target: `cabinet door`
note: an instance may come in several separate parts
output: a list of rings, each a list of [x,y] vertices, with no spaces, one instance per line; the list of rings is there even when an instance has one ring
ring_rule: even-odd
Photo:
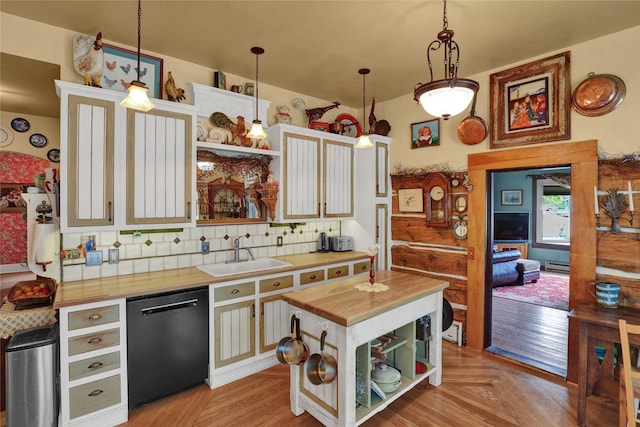
[[[61,141],[61,148],[66,153],[67,165],[61,163],[61,167],[66,167],[67,179],[61,183],[64,187],[61,193],[62,203],[66,203],[66,222],[63,213],[62,224],[71,227],[89,227],[110,226],[114,224],[114,150],[115,102],[72,95],[69,95],[68,108],[68,138]]]
[[[133,110],[127,110],[127,186],[127,197],[126,220],[127,224],[179,224],[192,223],[192,134],[192,116],[155,109],[145,113]]]
[[[375,146],[376,154],[375,158],[376,166],[376,197],[388,197],[388,182],[389,178],[388,163],[388,145],[384,143],[376,142]]]
[[[288,329],[290,325],[290,316],[288,312],[288,304],[281,299],[281,294],[260,299],[260,353],[262,353],[275,349],[281,338],[290,335],[290,330]]]
[[[320,153],[320,139],[312,137],[284,132],[284,161],[285,165],[284,178],[285,187],[283,204],[284,208],[283,217],[287,219],[320,218],[320,171],[319,167]]]
[[[214,308],[215,336],[215,368],[219,368],[241,360],[255,356],[255,305],[254,300]]]
[[[379,250],[376,259],[376,267],[377,271],[389,269],[389,263],[387,251],[389,247],[389,241],[390,237],[388,208],[388,204],[376,204],[376,228],[375,241],[379,246]]]
[[[353,173],[354,167],[353,150],[354,148],[353,144],[339,142],[326,140],[324,143],[323,173],[324,179],[324,200],[323,217],[353,217],[354,204],[353,197]]]

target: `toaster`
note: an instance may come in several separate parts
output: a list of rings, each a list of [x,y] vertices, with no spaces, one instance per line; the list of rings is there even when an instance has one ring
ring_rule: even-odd
[[[329,236],[330,249],[335,252],[350,251],[354,249],[354,242],[353,237],[347,236]]]

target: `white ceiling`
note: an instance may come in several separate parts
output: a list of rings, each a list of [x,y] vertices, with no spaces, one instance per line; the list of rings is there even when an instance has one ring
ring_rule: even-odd
[[[443,28],[443,1],[321,1],[317,0],[277,1],[240,1],[142,0],[142,51],[173,57],[254,80],[255,76],[255,56],[249,51],[252,46],[262,46],[266,53],[260,57],[259,81],[318,98],[338,101],[353,108],[362,106],[362,76],[357,73],[359,68],[371,68],[371,73],[366,78],[367,104],[373,96],[379,102],[412,93],[415,83],[429,81],[426,57],[427,46]],[[640,0],[611,1],[469,0],[448,0],[447,5],[448,28],[453,30],[460,49],[460,77],[498,68],[640,24]],[[137,46],[137,0],[72,0],[24,1],[1,0],[0,11],[91,35],[101,31],[109,44]],[[434,79],[444,78],[441,49],[433,55]],[[604,65],[597,72],[608,71]]]

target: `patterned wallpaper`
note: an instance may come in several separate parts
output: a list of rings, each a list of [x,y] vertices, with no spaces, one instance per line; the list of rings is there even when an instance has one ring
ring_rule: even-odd
[[[20,212],[2,212],[0,215],[0,264],[9,264],[26,263],[27,257],[27,242],[26,223]],[[46,160],[32,156],[14,152],[4,151],[0,151],[0,184],[29,184],[33,185],[33,176],[37,174],[44,173],[45,168],[51,167],[51,163]]]

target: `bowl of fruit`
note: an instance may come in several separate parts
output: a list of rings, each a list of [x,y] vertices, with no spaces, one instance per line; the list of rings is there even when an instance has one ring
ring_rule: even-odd
[[[35,280],[17,282],[10,290],[8,296],[8,301],[15,305],[15,309],[19,310],[52,305],[56,288],[56,284],[55,280],[47,278],[40,278]]]

